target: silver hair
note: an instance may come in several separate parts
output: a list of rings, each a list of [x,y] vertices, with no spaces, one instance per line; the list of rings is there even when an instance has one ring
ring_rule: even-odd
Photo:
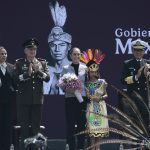
[[[3,46],[0,46],[0,50],[5,49]]]

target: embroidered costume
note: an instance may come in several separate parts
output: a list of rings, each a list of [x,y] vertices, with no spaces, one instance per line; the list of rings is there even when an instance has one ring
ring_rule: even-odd
[[[99,137],[103,137],[108,135],[108,131],[102,129],[104,128],[108,128],[108,119],[98,114],[101,114],[107,116],[107,110],[105,100],[106,96],[107,98],[107,94],[106,90],[107,84],[105,80],[103,79],[98,79],[99,77],[99,66],[100,62],[104,59],[105,55],[103,54],[97,49],[93,51],[91,49],[87,49],[89,50],[83,52],[81,56],[81,61],[86,64],[86,65],[88,68],[88,75],[91,73],[98,73],[93,75],[95,76],[95,81],[91,81],[90,78],[90,76],[89,75],[87,81],[85,84],[86,94],[88,98],[89,100],[90,98],[90,102],[87,107],[87,111],[86,115],[87,121],[87,128],[89,131],[89,136]]]
[[[100,98],[99,102],[97,101],[91,100],[87,107],[87,111],[86,115],[87,121],[87,127],[89,130],[89,136],[100,137],[98,136],[103,137],[108,135],[108,132],[101,130],[93,130],[95,129],[104,128],[108,128],[108,119],[101,116],[99,114],[107,115],[107,111],[106,104],[104,100]],[[86,89],[88,98],[96,96],[100,96],[104,94],[107,84],[105,80],[101,79],[100,79],[96,82],[87,82],[86,85]]]

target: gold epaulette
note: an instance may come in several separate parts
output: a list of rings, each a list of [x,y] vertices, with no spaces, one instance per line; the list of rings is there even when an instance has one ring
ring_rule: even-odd
[[[16,62],[24,60],[24,58],[20,58],[15,60]]]
[[[45,61],[46,63],[46,59],[40,58],[36,58],[40,61]]]

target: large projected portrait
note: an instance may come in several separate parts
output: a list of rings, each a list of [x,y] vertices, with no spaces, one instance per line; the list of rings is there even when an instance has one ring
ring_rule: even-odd
[[[49,62],[49,66],[50,80],[48,83],[44,83],[44,94],[47,95],[54,95],[54,94],[58,95],[62,95],[64,94],[62,90],[57,86],[58,80],[60,76],[61,71],[62,73],[63,66],[69,64],[70,62],[68,59],[68,53],[71,48],[71,43],[72,39],[71,35],[63,31],[63,27],[66,21],[67,15],[65,6],[59,6],[59,3],[57,2],[52,2],[50,3],[49,4],[49,8],[55,25],[52,29],[48,37],[49,50],[50,56],[51,54],[51,59]]]

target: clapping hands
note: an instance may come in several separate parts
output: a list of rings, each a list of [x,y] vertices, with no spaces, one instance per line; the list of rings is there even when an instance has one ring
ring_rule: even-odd
[[[148,64],[146,63],[144,67],[144,75],[147,76],[149,71],[150,71],[150,64]]]
[[[30,77],[33,71],[33,64],[31,63],[29,64],[29,68],[28,73]]]

